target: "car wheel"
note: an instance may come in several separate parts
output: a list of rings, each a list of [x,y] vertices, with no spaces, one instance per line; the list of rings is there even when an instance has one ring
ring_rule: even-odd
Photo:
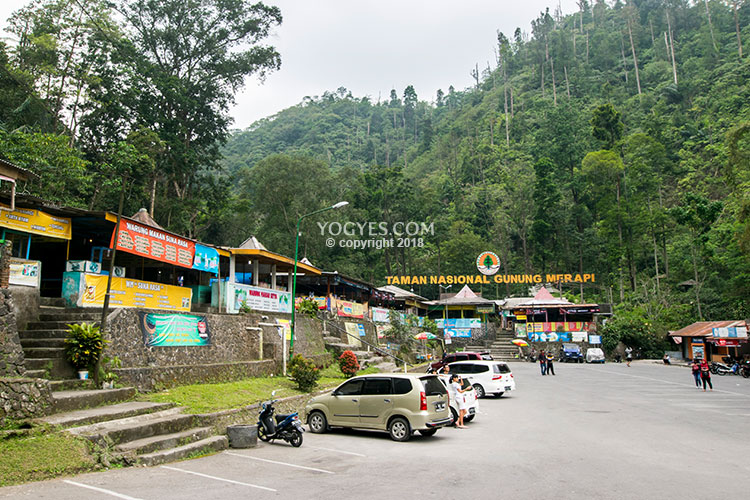
[[[408,441],[411,435],[411,431],[410,426],[408,422],[405,418],[401,417],[394,417],[390,422],[388,428],[389,433],[392,440],[401,442]]]
[[[450,409],[452,420],[450,424],[451,425],[455,425],[458,419],[458,414],[456,410],[452,408],[450,408]]]
[[[327,424],[327,420],[324,414],[320,411],[315,411],[309,416],[308,422],[310,429],[313,433],[321,434],[325,432],[328,428]]]
[[[581,358],[579,358],[578,362],[581,363],[583,363],[584,360]]]
[[[468,415],[464,416],[464,422],[470,422],[474,419],[475,415]]]
[[[484,389],[480,384],[476,384],[472,386],[475,390],[477,394],[476,395],[477,398],[483,398],[486,394]]]
[[[424,436],[429,437],[434,435],[437,431],[436,427],[431,429],[419,430],[419,433]]]

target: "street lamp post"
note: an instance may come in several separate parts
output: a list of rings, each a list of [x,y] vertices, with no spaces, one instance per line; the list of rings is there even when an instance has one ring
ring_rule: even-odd
[[[289,356],[291,358],[293,354],[293,348],[295,336],[295,313],[296,309],[295,296],[296,288],[297,266],[300,231],[300,223],[305,218],[328,210],[337,209],[347,205],[350,202],[342,201],[331,206],[303,215],[298,219],[295,246],[294,265],[292,285],[292,306],[291,329],[291,334]],[[281,340],[285,343],[285,338]]]

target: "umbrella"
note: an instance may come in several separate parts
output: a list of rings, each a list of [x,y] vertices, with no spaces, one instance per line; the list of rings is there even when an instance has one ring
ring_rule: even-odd
[[[519,347],[528,347],[529,345],[525,340],[519,339],[514,339],[516,340],[512,340],[511,343]]]
[[[427,332],[422,332],[420,333],[415,335],[414,338],[418,340],[436,339],[437,338],[434,334]]]

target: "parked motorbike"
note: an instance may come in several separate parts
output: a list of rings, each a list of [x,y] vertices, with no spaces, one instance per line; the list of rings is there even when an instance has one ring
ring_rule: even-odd
[[[750,378],[750,362],[746,361],[740,365],[739,370],[740,375],[741,375],[745,378]]]
[[[711,363],[712,373],[722,376],[729,374],[735,375],[739,375],[740,369],[740,365],[736,361],[730,366],[722,363],[714,362]]]
[[[257,430],[258,436],[262,441],[267,442],[277,439],[282,439],[295,447],[301,446],[303,439],[302,434],[304,430],[297,412],[289,414],[282,414],[274,415],[275,411],[274,405],[278,400],[275,399],[261,404],[257,426]],[[271,395],[275,395],[275,390]]]

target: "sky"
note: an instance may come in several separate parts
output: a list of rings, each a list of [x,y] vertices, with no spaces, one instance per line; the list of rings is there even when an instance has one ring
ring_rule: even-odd
[[[245,86],[236,97],[236,104],[230,113],[234,119],[233,128],[246,128],[256,121],[299,103],[305,96],[318,96],[343,86],[357,97],[369,96],[374,101],[387,98],[393,88],[402,96],[407,85],[413,85],[420,100],[432,101],[438,88],[445,91],[452,84],[458,91],[472,85],[471,71],[477,63],[482,71],[489,63],[494,66],[494,48],[498,29],[510,37],[517,26],[528,32],[531,20],[547,7],[553,12],[559,3],[564,14],[577,11],[575,0],[433,0],[264,0],[267,4],[279,6],[284,20],[266,41],[281,53],[281,69],[268,75],[262,84],[255,76],[248,78]],[[27,4],[28,0],[1,0],[0,17],[3,28],[11,13]]]

